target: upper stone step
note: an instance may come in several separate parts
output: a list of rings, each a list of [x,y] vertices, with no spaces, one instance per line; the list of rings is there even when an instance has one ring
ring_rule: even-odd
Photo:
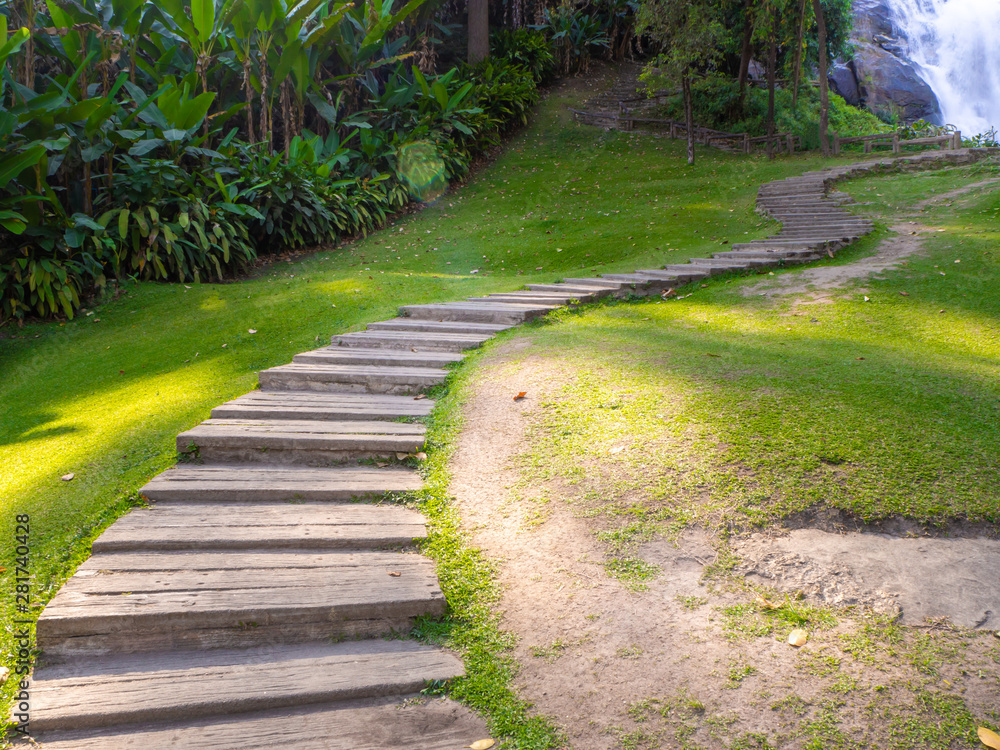
[[[399,350],[376,348],[350,348],[330,346],[295,355],[292,361],[297,364],[326,365],[339,365],[344,364],[395,367],[443,368],[450,364],[462,360],[463,354],[450,352],[414,352],[406,350]]]
[[[369,549],[406,546],[427,536],[423,517],[417,512],[399,506],[358,503],[244,503],[159,503],[152,507],[135,509],[111,525],[92,545],[92,554],[123,551],[266,550],[296,549],[301,550]]]
[[[212,418],[249,419],[342,420],[391,420],[408,417],[423,417],[429,415],[435,403],[428,399],[415,399],[411,396],[337,393],[310,391],[259,391],[254,391],[213,409],[211,413]]]
[[[660,278],[637,273],[611,273],[602,274],[602,278],[625,284],[622,291],[632,295],[643,296],[658,294],[667,289],[674,288],[681,283],[675,278]]]
[[[372,697],[416,693],[430,683],[463,675],[462,663],[450,653],[410,641],[395,640],[265,647],[250,649],[147,654],[128,658],[110,657],[89,659],[77,664],[37,669],[32,682],[31,729],[42,732],[60,729],[82,729],[172,721],[185,721],[258,711],[311,706]],[[180,748],[212,748],[212,732],[200,732],[191,745],[182,740],[168,745],[133,745],[148,750],[161,746]],[[288,726],[271,723],[271,729],[287,737]],[[246,748],[262,740],[251,736]],[[283,747],[301,747],[294,743],[282,743]],[[85,748],[91,745],[81,744],[72,747]],[[155,732],[155,727],[140,729]]]
[[[400,315],[417,319],[445,321],[458,321],[481,322],[499,324],[516,324],[537,318],[552,310],[554,306],[535,303],[526,303],[474,302],[465,301],[436,304],[412,305],[400,307]]]
[[[384,330],[373,330],[333,336],[331,340],[333,345],[343,347],[402,349],[415,352],[424,351],[440,351],[457,352],[477,347],[492,337],[492,334],[470,334],[435,332]]]
[[[267,466],[179,464],[157,476],[139,491],[150,501],[181,501],[194,503],[248,501],[260,502],[315,501],[335,502],[378,498],[390,493],[415,491],[422,488],[423,482],[415,471],[405,468],[379,468],[364,466],[321,468],[290,466]]]
[[[299,750],[384,750],[388,748],[418,748],[422,750],[452,750],[468,746],[471,738],[490,736],[484,720],[462,705],[445,698],[400,701],[399,696],[385,698],[355,699],[346,703],[320,704],[242,713],[235,715],[91,730],[45,732],[39,737],[45,750],[182,750],[187,747],[202,750],[275,750],[279,748]]]
[[[94,655],[174,650],[250,647],[279,642],[291,643],[383,635],[395,631],[409,631],[414,617],[443,615],[445,604],[430,558],[398,552],[192,551],[188,552],[112,552],[92,556],[75,573],[43,610],[36,627],[37,642],[49,663],[75,658],[83,663]]]
[[[397,453],[410,453],[423,449],[425,425],[379,421],[338,421],[210,419],[177,436],[177,452],[195,455],[209,463],[232,462],[302,464],[320,465],[366,458],[390,457]]]
[[[509,324],[498,324],[455,321],[444,321],[422,320],[403,317],[368,324],[366,328],[370,331],[390,330],[395,331],[413,331],[481,335],[490,336],[513,326]]]
[[[448,373],[444,369],[416,366],[344,365],[334,364],[307,364],[293,363],[261,371],[258,377],[263,390],[321,391],[388,394],[395,395],[416,394],[425,389],[443,382]]]

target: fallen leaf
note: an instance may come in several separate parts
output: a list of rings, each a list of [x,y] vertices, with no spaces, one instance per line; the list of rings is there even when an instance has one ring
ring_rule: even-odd
[[[796,647],[804,646],[808,639],[808,635],[806,631],[801,629],[793,629],[789,635],[788,640],[789,645]]]
[[[868,296],[864,296],[863,298],[865,302],[870,301]]]
[[[9,676],[10,670],[6,667],[2,667],[0,670],[0,685],[4,684]]]
[[[470,748],[472,750],[487,750],[495,745],[495,740],[488,738],[486,739],[479,740],[466,747]]]
[[[222,346],[221,344],[221,348],[227,348],[228,346],[227,344],[223,344]]]
[[[407,458],[409,454],[397,452],[396,454],[396,458],[401,461],[406,459]]]
[[[862,357],[858,357],[855,359],[859,360],[863,360],[866,358]]]
[[[258,331],[255,329],[248,329],[248,333],[250,334],[254,334]]]
[[[1000,735],[984,727],[977,727],[977,733],[979,738],[986,746],[994,749],[995,750],[1000,750]]]
[[[961,261],[960,259],[959,259],[957,259],[953,262],[957,264],[962,262]]]
[[[125,373],[125,371],[123,370],[119,370],[119,374],[122,375],[126,374]]]
[[[423,461],[427,460],[427,455],[426,453],[421,451],[416,453],[415,456],[418,460]]]
[[[905,291],[901,291],[898,293],[902,296],[909,296],[909,293]]]
[[[676,296],[676,289],[669,289],[662,293],[661,297],[665,299],[671,297]]]
[[[536,271],[540,271],[543,270],[543,267],[536,267],[535,269]]]
[[[758,596],[757,599],[758,605],[762,608],[768,610],[774,610],[779,609],[781,605],[775,603],[762,596]]]
[[[514,395],[513,400],[516,401],[520,400],[526,397],[527,393],[528,392],[519,392],[515,397]]]
[[[721,355],[710,353],[706,353],[706,356],[718,358],[721,358]]]
[[[401,576],[401,572],[397,571],[390,571],[389,570],[388,575],[392,577],[399,577]]]
[[[427,398],[427,396],[423,394],[418,394],[420,395],[415,396],[413,400],[422,400]]]
[[[69,473],[67,474],[62,476],[61,479],[63,481],[70,481],[74,479],[75,475],[74,473]]]
[[[376,467],[381,468],[388,466],[388,464],[384,462],[375,462]]]
[[[614,455],[620,453],[624,450],[624,446],[617,446],[619,447],[612,448],[609,452],[609,454]]]

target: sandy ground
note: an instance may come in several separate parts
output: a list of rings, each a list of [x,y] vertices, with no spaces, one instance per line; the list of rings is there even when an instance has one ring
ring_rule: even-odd
[[[816,716],[835,677],[809,666],[838,653],[838,638],[858,625],[847,619],[799,651],[776,637],[734,638],[726,635],[722,608],[747,601],[747,592],[706,584],[702,573],[716,557],[717,540],[697,528],[684,532],[677,541],[657,540],[642,545],[639,555],[662,570],[645,591],[635,592],[607,574],[603,566],[608,547],[595,536],[602,521],[560,498],[558,482],[542,488],[524,485],[516,458],[528,449],[526,435],[539,403],[556,395],[568,376],[564,365],[551,355],[533,353],[530,339],[518,338],[497,349],[484,364],[465,409],[466,421],[453,462],[453,490],[472,542],[497,563],[503,594],[503,626],[518,636],[519,693],[562,727],[572,748],[732,747],[738,738],[768,737],[771,744],[740,747],[806,747],[800,729],[803,713],[775,707],[805,705]],[[1000,541],[974,538],[934,539],[806,528],[758,535],[736,541],[737,574],[816,603],[901,617],[906,625],[1000,629]],[[799,295],[802,303],[821,302],[844,284],[890,268],[920,250],[920,239],[928,230],[916,220],[894,225],[897,235],[885,241],[874,256],[843,267],[803,270],[751,288],[755,294]],[[997,707],[996,685],[982,680],[961,684],[963,701],[975,712]],[[869,719],[858,705],[840,707],[840,725],[864,734]],[[939,667],[957,685],[967,674],[960,662]],[[888,664],[878,667],[887,679],[906,680],[907,674]],[[515,403],[511,395],[526,390],[529,397]]]

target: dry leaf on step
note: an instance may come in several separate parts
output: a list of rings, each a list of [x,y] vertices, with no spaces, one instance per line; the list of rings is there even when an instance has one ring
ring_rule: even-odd
[[[420,400],[425,399],[428,397],[426,395],[422,394],[421,394],[414,397],[414,400]]]
[[[70,481],[74,479],[75,475],[74,473],[69,473],[67,474],[62,476],[61,479],[63,481]]]
[[[397,571],[390,571],[389,570],[388,575],[394,577],[399,577],[401,576],[401,572]]]
[[[416,453],[415,456],[419,461],[424,461],[428,458],[426,453],[421,451]]]
[[[992,748],[995,750],[1000,750],[1000,735],[984,727],[978,727],[977,731],[979,739],[988,747]]]
[[[397,452],[395,455],[396,455],[397,460],[401,461],[406,459],[409,455],[409,454]]]
[[[486,739],[479,740],[466,747],[472,750],[487,750],[495,745],[495,741],[492,739]]]
[[[388,464],[384,462],[375,462],[376,467],[381,468],[388,466]]]
[[[808,640],[808,635],[806,631],[801,629],[795,629],[789,634],[788,641],[789,645],[800,647],[804,645]]]
[[[516,401],[523,399],[527,394],[527,392],[520,392],[515,396],[514,395],[513,400]]]
[[[757,603],[762,609],[771,610],[779,609],[780,605],[773,602],[762,596],[757,596]]]

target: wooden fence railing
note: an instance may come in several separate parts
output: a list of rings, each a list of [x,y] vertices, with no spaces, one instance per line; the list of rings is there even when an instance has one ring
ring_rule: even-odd
[[[871,153],[873,146],[890,146],[894,154],[900,153],[903,146],[938,145],[941,150],[956,149],[961,148],[961,131],[955,131],[944,135],[910,139],[900,139],[898,132],[892,133],[842,138],[836,135],[832,136],[834,155],[840,155],[843,144],[863,143],[864,153]]]

